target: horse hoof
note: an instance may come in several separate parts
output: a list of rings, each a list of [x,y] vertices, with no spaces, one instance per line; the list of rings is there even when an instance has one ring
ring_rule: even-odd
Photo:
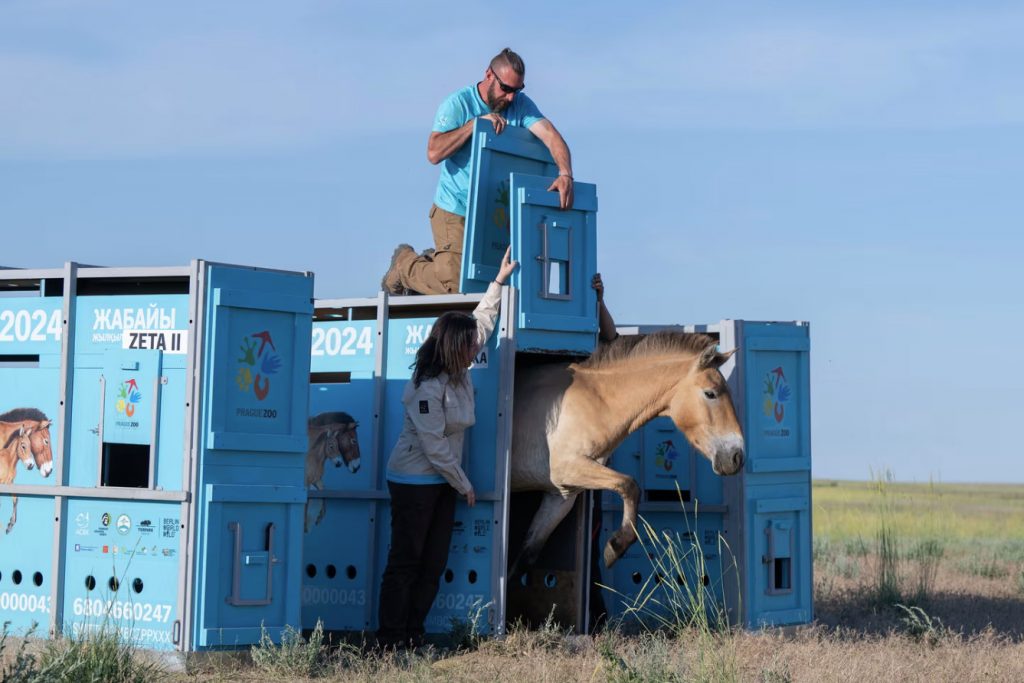
[[[612,567],[622,554],[615,550],[610,540],[606,545],[603,554],[606,569]]]

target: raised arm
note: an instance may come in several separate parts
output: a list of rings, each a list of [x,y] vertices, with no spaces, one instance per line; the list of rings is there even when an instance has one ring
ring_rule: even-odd
[[[608,342],[613,341],[620,335],[618,335],[614,321],[603,300],[604,290],[603,282],[600,273],[596,273],[592,279],[592,287],[597,293],[598,302],[599,328],[599,339],[603,342]]]
[[[511,246],[509,246],[504,255],[496,278],[489,286],[485,294],[472,314],[477,322],[477,346],[483,349],[495,327],[500,307],[501,288],[518,265],[518,261],[512,261],[510,257]]]
[[[428,140],[427,157],[429,162],[435,165],[446,159],[459,150],[471,137],[475,121],[474,117],[459,127],[446,132],[431,132]],[[496,134],[500,134],[506,125],[505,119],[499,114],[492,113],[479,117],[493,122]]]
[[[541,119],[529,127],[529,130],[543,142],[550,152],[559,171],[559,176],[548,189],[548,191],[558,191],[560,196],[560,204],[562,209],[572,208],[574,198],[571,153],[564,139],[550,121],[546,119]]]

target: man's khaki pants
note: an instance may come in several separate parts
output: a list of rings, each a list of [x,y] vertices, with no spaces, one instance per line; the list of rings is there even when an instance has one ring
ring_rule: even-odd
[[[421,294],[436,294],[459,293],[459,287],[465,225],[465,217],[446,211],[433,204],[429,213],[435,248],[433,256],[420,256],[398,265],[402,282],[405,287]]]

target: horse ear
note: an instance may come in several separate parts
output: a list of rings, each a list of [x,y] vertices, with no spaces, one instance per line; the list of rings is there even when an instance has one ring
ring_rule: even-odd
[[[39,430],[47,429],[52,423],[52,421],[48,420],[44,420],[39,422],[38,427]]]
[[[736,348],[729,351],[722,353],[718,353],[714,361],[714,367],[719,368],[735,354]]]
[[[712,343],[703,350],[699,358],[698,367],[702,369],[714,367],[715,360],[718,353],[716,344]]]

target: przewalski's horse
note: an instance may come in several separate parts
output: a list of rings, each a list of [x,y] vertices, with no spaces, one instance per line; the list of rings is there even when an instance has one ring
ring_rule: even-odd
[[[347,412],[323,412],[308,421],[308,438],[309,444],[306,458],[305,481],[306,487],[322,491],[325,462],[329,459],[334,460],[336,467],[340,467],[343,460],[352,474],[360,469],[361,459],[356,430],[359,425]],[[310,524],[309,519],[312,509],[316,508],[316,516],[313,525],[319,524],[325,513],[324,499],[307,500],[305,530],[309,530]]]
[[[52,471],[52,453],[49,430],[51,422],[41,411],[31,408],[20,408],[0,414],[0,483],[8,484],[13,483],[17,471],[16,466],[19,459],[29,471],[35,466],[45,479]],[[10,533],[17,520],[17,496],[12,496],[12,514],[4,533]]]
[[[623,523],[604,547],[604,562],[609,568],[636,539],[636,520],[640,489],[633,479],[605,466],[612,453],[627,436],[655,417],[669,416],[694,447],[710,460],[715,474],[732,476],[742,468],[744,461],[744,438],[720,367],[734,352],[718,353],[715,340],[707,335],[661,332],[649,335],[624,337],[601,347],[585,362],[537,365],[517,374],[514,397],[511,466],[512,491],[539,490],[545,493],[511,573],[516,577],[533,564],[547,539],[572,507],[580,490],[605,489],[618,493],[624,501]]]

